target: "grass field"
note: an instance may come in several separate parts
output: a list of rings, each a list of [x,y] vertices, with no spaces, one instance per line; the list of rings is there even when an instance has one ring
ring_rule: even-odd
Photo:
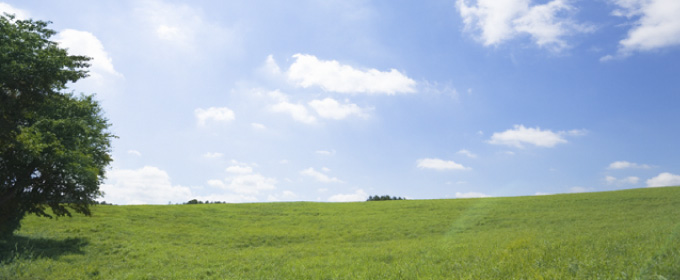
[[[524,197],[441,200],[418,200],[345,203],[276,203],[144,206],[95,206],[92,217],[77,216],[52,220],[28,216],[14,239],[0,242],[0,279],[680,279],[680,187],[639,189],[611,192]]]

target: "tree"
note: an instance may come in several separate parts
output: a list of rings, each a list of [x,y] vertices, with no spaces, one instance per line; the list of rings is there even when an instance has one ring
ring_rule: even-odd
[[[107,131],[110,125],[103,115],[100,105],[90,96],[78,96],[65,92],[67,83],[87,77],[88,57],[70,55],[49,38],[56,33],[46,27],[50,22],[27,20],[15,20],[13,15],[0,15],[0,237],[10,236],[20,225],[21,220],[27,213],[45,217],[60,216],[71,216],[69,209],[87,215],[91,214],[89,207],[101,193],[99,187],[104,178],[106,166],[111,162],[110,141],[114,136]]]

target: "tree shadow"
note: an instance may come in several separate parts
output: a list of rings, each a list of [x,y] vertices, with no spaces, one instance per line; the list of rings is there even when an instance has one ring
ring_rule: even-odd
[[[84,254],[82,248],[90,244],[85,238],[67,238],[62,240],[42,238],[34,238],[15,235],[0,241],[0,264],[6,264],[11,263],[17,260],[34,260],[43,258],[58,259],[60,256],[70,254]]]

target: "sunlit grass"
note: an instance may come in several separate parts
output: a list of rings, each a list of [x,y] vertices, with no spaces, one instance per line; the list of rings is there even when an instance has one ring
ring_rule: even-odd
[[[146,206],[95,206],[93,217],[78,216],[53,220],[28,216],[15,239],[0,243],[2,251],[0,278],[11,279],[400,279],[680,279],[680,187],[629,190],[615,192],[529,197],[440,200],[416,200],[349,203],[278,203]]]

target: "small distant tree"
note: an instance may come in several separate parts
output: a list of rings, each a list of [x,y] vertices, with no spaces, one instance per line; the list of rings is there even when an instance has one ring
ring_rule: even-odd
[[[185,204],[201,204],[201,202],[196,199],[193,199],[189,201]]]
[[[71,216],[69,209],[87,215],[91,214],[89,208],[101,194],[99,187],[104,178],[106,166],[111,162],[110,141],[114,136],[107,131],[110,125],[103,116],[101,108],[92,96],[75,96],[65,91],[67,83],[76,81],[87,76],[88,57],[70,55],[55,42],[49,40],[56,32],[47,28],[48,22],[28,20],[16,20],[11,14],[0,15],[0,238],[7,237],[19,228],[21,220],[27,213],[45,217],[60,216]]]

